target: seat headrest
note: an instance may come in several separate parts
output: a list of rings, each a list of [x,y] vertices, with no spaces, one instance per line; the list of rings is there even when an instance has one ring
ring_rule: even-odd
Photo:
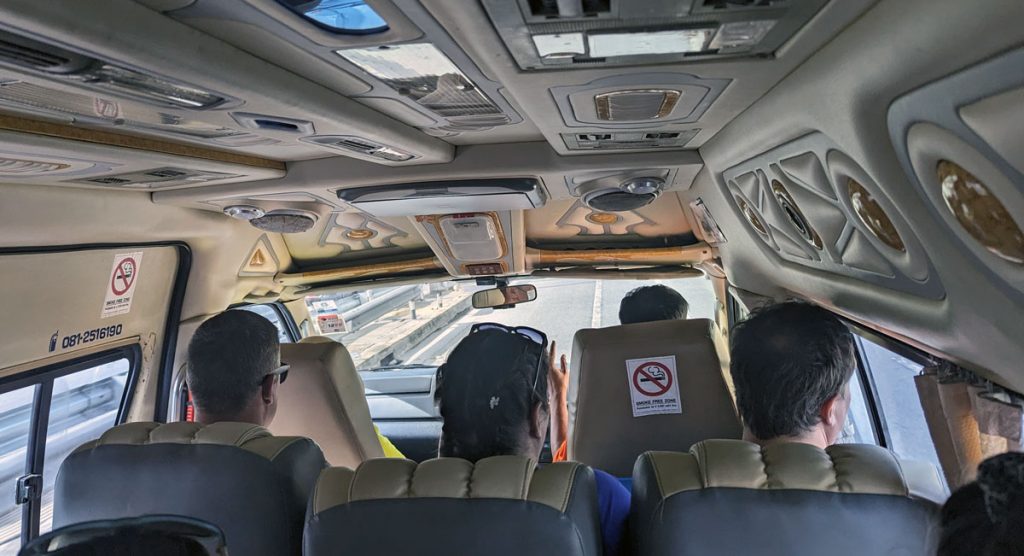
[[[333,467],[323,471],[314,494],[312,510],[318,513],[335,506],[363,500],[418,498],[507,499],[535,501],[564,513],[575,475],[583,469],[582,465],[571,462],[555,463],[536,470],[534,460],[519,456],[496,456],[480,460],[475,464],[459,458],[438,458],[419,463],[401,459],[378,459],[365,462],[355,470]]]
[[[322,472],[312,498],[305,533],[304,555],[336,554],[339,546],[352,555],[421,553],[428,554],[491,554],[498,556],[528,553],[553,553],[580,556],[600,554],[600,529],[595,481],[592,469],[574,462],[553,463],[538,469],[532,459],[516,456],[498,456],[471,462],[456,458],[439,458],[419,463],[400,459],[378,459],[365,462],[356,469],[330,468]]]
[[[741,438],[742,428],[725,378],[727,349],[716,346],[721,337],[712,321],[704,319],[651,322],[577,331],[574,339],[568,395],[569,419],[568,458],[620,476],[628,476],[639,454],[652,450],[685,451],[694,443],[707,438]],[[645,362],[656,363],[668,376],[659,383],[668,393],[659,396],[655,382],[641,382],[647,375],[634,375]],[[653,411],[642,411],[636,416],[634,400],[660,400],[678,392],[676,405],[664,405]],[[649,386],[647,392],[656,395],[647,397],[640,389]]]
[[[809,556],[827,552],[833,556],[858,556],[864,554],[934,554],[939,526],[939,507],[945,491],[937,470],[907,465],[884,448],[866,445],[836,445],[824,450],[807,444],[781,443],[765,447],[738,440],[708,440],[694,445],[688,453],[650,451],[637,460],[634,471],[630,523],[633,554],[685,556],[705,554],[777,554]]]
[[[216,445],[235,446],[272,460],[290,445],[308,441],[301,437],[274,436],[266,428],[249,423],[231,422],[219,422],[207,425],[191,422],[158,423],[154,422],[134,422],[116,426],[107,430],[97,439],[84,443],[75,449],[75,453],[102,446],[125,445],[183,444],[202,445]]]
[[[287,381],[278,388],[278,406],[275,418],[268,429],[276,435],[298,435],[310,437],[320,445],[328,461],[333,465],[355,467],[365,460],[385,456],[375,431],[364,392],[364,387],[348,351],[342,344],[325,337],[312,336],[298,344],[281,344],[281,360],[291,366]]]
[[[636,472],[647,466],[656,478],[661,496],[666,498],[681,492],[706,488],[773,489],[909,496],[917,496],[938,501],[944,496],[941,482],[933,466],[931,475],[920,472],[919,466],[907,466],[886,449],[870,445],[835,445],[823,450],[809,444],[797,443],[780,443],[765,447],[753,443],[736,440],[715,439],[696,443],[688,453],[668,452],[648,452],[636,463]]]

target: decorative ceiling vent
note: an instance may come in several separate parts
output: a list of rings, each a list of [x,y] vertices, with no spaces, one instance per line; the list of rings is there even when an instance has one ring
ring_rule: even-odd
[[[563,140],[569,150],[595,150],[683,148],[700,130],[696,129],[681,131],[641,131],[598,133],[584,133],[562,134]]]
[[[148,189],[200,183],[231,178],[240,177],[236,174],[193,170],[175,167],[164,167],[154,169],[110,176],[73,180],[68,183]]]
[[[350,136],[312,136],[300,140],[325,147],[359,154],[393,162],[402,162],[414,159],[414,155],[386,145],[360,137]]]
[[[598,118],[607,121],[627,121],[648,120],[662,118],[671,113],[679,100],[681,92],[677,90],[655,89],[639,89],[616,91],[595,95],[594,99]]]
[[[49,73],[67,73],[90,64],[91,59],[60,48],[42,44],[13,34],[5,34],[0,37],[0,60],[13,65]]]
[[[55,162],[18,159],[0,157],[0,175],[26,176],[54,172],[70,168],[70,164]]]

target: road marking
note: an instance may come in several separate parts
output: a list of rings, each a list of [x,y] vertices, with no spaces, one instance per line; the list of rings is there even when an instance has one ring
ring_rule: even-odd
[[[437,345],[440,341],[456,331],[458,327],[453,322],[453,325],[447,328],[444,332],[440,334],[409,357],[404,358],[404,363],[415,363],[418,358]]]
[[[595,288],[593,304],[591,328],[597,328],[601,326],[602,294],[603,290],[601,281],[595,281]]]

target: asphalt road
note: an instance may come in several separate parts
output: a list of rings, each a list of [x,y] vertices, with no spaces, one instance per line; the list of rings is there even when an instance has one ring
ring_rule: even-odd
[[[434,366],[443,363],[447,355],[468,332],[473,324],[483,322],[495,322],[511,326],[528,326],[543,331],[557,346],[560,353],[571,352],[573,336],[578,329],[618,325],[618,305],[627,292],[636,287],[653,283],[662,283],[679,291],[690,302],[690,318],[713,318],[715,301],[710,282],[703,278],[656,281],[646,281],[563,279],[548,279],[529,281],[539,289],[536,301],[519,305],[514,308],[501,310],[485,309],[473,309],[455,324],[428,337],[398,357],[405,364],[420,363]]]

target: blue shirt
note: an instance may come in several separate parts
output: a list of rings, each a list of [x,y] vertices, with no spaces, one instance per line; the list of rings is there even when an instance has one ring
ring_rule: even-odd
[[[623,486],[619,480],[606,472],[594,469],[597,489],[600,520],[605,556],[613,556],[622,553],[622,544],[631,502],[631,493]]]

